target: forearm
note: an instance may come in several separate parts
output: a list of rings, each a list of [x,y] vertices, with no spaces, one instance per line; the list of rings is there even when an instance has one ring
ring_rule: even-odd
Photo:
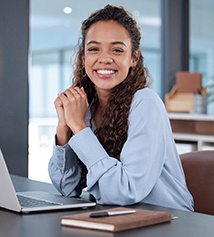
[[[79,187],[79,183],[81,175],[80,176],[81,172],[79,164],[75,154],[70,148],[68,145],[63,146],[65,147],[54,146],[53,153],[53,155],[50,160],[48,168],[50,177],[54,186],[62,195],[67,196],[76,196],[80,195],[81,191]]]
[[[130,172],[128,168],[124,170],[122,163],[116,160],[116,165],[112,165],[109,169],[105,169],[107,163],[109,163],[108,157],[106,160],[104,160],[89,169],[88,174],[89,180],[88,188],[88,192],[94,196],[99,204],[116,205],[123,205],[121,206],[129,205],[140,202],[147,194],[146,186],[143,185],[143,177],[138,171],[138,174]],[[104,172],[102,176],[98,175],[96,170],[104,168]]]
[[[88,192],[92,194],[96,199],[98,203],[103,204],[128,205],[138,202],[144,198],[150,192],[152,187],[153,187],[157,177],[154,174],[154,179],[151,180],[151,178],[147,171],[151,167],[145,167],[143,164],[145,160],[150,159],[150,155],[154,157],[154,155],[147,152],[143,152],[144,147],[135,154],[133,146],[131,149],[132,141],[127,147],[125,152],[121,157],[122,161],[119,161],[115,158],[109,157],[108,155],[91,130],[88,128],[71,138],[69,144],[75,151],[87,167],[88,170],[87,181]],[[152,162],[150,166],[153,166]],[[139,187],[143,187],[140,190]]]

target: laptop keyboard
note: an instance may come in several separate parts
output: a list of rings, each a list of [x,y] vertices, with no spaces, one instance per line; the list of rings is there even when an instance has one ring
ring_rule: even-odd
[[[52,202],[50,201],[37,199],[33,198],[20,195],[17,195],[19,202],[22,207],[37,207],[48,206],[59,205],[63,205],[60,203]]]

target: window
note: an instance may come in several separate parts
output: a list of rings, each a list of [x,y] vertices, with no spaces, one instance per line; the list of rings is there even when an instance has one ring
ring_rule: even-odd
[[[190,0],[190,71],[196,71],[202,73],[202,80],[203,86],[206,86],[211,78],[214,74],[214,34],[213,27],[214,17],[213,13],[214,9],[214,0],[206,0],[202,1],[196,0]],[[208,113],[214,113],[214,105],[210,103],[208,106]]]

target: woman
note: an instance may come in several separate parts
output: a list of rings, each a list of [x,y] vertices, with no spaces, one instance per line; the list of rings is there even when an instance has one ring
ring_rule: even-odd
[[[78,51],[74,73],[73,85],[58,96],[55,101],[55,105],[58,117],[58,122],[56,136],[56,142],[49,164],[49,172],[53,183],[60,193],[66,196],[79,196],[83,188],[87,187],[87,191],[95,197],[98,204],[128,205],[140,202],[148,203],[185,210],[193,210],[193,200],[187,189],[181,164],[172,135],[170,125],[164,105],[156,93],[149,89],[147,84],[148,72],[144,66],[142,54],[139,49],[141,36],[135,20],[121,7],[107,6],[94,13],[82,23],[82,36]]]

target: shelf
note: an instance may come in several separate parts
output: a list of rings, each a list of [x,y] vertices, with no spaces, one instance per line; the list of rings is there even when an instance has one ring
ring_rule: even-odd
[[[206,135],[199,135],[191,134],[177,133],[173,133],[173,134],[175,141],[181,143],[186,142],[190,144],[196,144],[196,150],[202,150],[203,146],[207,144],[208,143],[213,145],[214,147],[214,136]]]
[[[201,121],[210,121],[214,122],[214,115],[204,114],[187,113],[168,113],[169,119],[176,120],[184,120]]]
[[[212,115],[203,114],[183,113],[168,113],[175,141],[181,143],[195,144],[197,150],[202,150],[203,146],[207,144],[208,143],[214,146],[214,116]]]

